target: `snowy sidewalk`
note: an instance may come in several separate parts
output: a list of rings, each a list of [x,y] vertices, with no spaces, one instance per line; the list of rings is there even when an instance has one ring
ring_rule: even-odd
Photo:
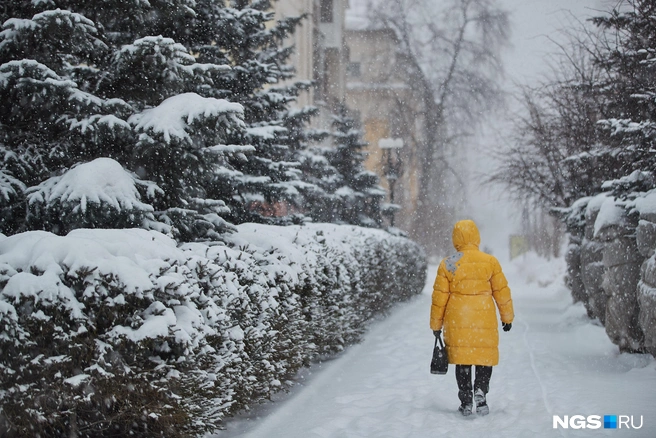
[[[398,306],[388,318],[373,325],[362,344],[354,346],[338,359],[312,367],[304,384],[296,388],[289,397],[265,407],[258,417],[229,422],[227,430],[216,437],[270,438],[441,437],[501,437],[505,438],[544,437],[656,437],[656,362],[650,356],[620,354],[607,338],[603,329],[588,320],[582,305],[571,305],[568,291],[562,285],[562,261],[546,262],[530,256],[505,267],[513,294],[516,316],[512,331],[500,334],[500,365],[494,368],[488,400],[490,412],[489,416],[464,418],[456,411],[459,404],[453,365],[446,376],[430,375],[429,368],[433,337],[428,327],[430,296],[435,269],[431,267],[423,294],[408,303]],[[616,429],[553,429],[553,415],[633,415],[637,427],[642,414],[643,426],[640,430]]]

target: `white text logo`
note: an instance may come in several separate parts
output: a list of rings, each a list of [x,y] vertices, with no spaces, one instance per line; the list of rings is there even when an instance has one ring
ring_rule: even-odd
[[[578,429],[598,429],[602,427],[605,429],[640,429],[643,425],[643,419],[642,415],[636,418],[632,415],[604,415],[602,420],[602,416],[598,415],[591,415],[585,416],[581,415],[563,416],[553,415],[553,428]]]

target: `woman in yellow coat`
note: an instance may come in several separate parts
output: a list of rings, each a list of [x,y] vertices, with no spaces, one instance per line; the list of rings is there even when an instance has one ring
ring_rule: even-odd
[[[472,401],[476,401],[476,413],[483,415],[489,413],[486,398],[493,366],[499,364],[497,307],[504,331],[510,331],[514,317],[513,305],[507,281],[496,258],[479,250],[480,234],[474,222],[470,220],[463,220],[455,224],[452,237],[457,254],[446,258],[440,263],[433,289],[432,302],[430,317],[430,326],[436,336],[440,336],[443,328],[449,363],[456,365],[456,375],[461,403],[459,410],[463,415],[471,415],[473,405]],[[471,365],[476,365],[476,373],[472,395]]]

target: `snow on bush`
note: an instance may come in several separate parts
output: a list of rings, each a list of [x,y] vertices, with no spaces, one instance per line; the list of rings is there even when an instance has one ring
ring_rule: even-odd
[[[191,436],[220,427],[223,418],[269,398],[275,392],[285,388],[298,369],[321,355],[333,353],[360,339],[367,321],[395,303],[421,292],[425,276],[425,258],[414,242],[378,230],[323,224],[283,227],[243,224],[227,243],[190,243],[177,247],[175,241],[158,232],[143,230],[77,229],[62,237],[41,230],[0,238],[0,376],[0,435],[43,436]]]
[[[115,160],[108,158],[98,158],[90,162],[77,165],[62,175],[49,178],[35,187],[28,189],[28,221],[33,227],[64,234],[75,228],[93,227],[97,228],[110,227],[114,228],[149,227],[156,225],[152,206],[143,202],[142,197],[153,199],[156,194],[163,195],[162,190],[154,183],[141,180],[126,170]],[[164,225],[156,227],[162,231]]]
[[[243,106],[239,104],[220,99],[202,97],[195,93],[185,93],[165,99],[158,107],[145,110],[141,113],[131,116],[128,122],[135,125],[136,130],[146,132],[151,131],[162,135],[166,143],[170,143],[172,138],[190,139],[189,128],[195,121],[214,117],[215,118],[230,116],[243,113]],[[252,147],[244,146],[245,150],[252,150]]]

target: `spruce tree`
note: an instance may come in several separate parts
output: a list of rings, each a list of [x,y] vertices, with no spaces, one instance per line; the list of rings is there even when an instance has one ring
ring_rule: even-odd
[[[653,78],[656,59],[656,3],[652,0],[631,0],[626,2],[626,8],[616,8],[608,16],[596,17],[593,21],[596,25],[607,31],[608,36],[601,52],[596,59],[597,63],[608,72],[607,79],[598,85],[598,89],[605,97],[605,107],[602,119],[598,122],[603,131],[602,145],[597,152],[614,161],[616,174],[625,178],[618,178],[618,182],[608,184],[605,188],[612,188],[616,195],[623,196],[634,191],[644,191],[654,187],[654,177],[653,170],[656,165],[654,134],[656,130],[656,108],[653,97],[656,92],[656,83]],[[645,175],[639,172],[646,172],[651,175]]]
[[[211,183],[210,192],[217,198],[225,199],[231,211],[229,218],[234,223],[248,222],[287,223],[294,212],[299,210],[303,202],[302,191],[308,184],[301,182],[301,173],[293,145],[285,123],[291,104],[302,90],[308,87],[307,83],[289,83],[294,74],[293,69],[287,62],[294,50],[294,46],[284,46],[284,40],[291,35],[304,17],[289,17],[275,22],[270,0],[233,0],[224,8],[221,3],[210,0],[199,0],[195,8],[198,13],[196,26],[203,29],[187,36],[191,49],[198,54],[198,63],[224,62],[231,67],[230,71],[212,76],[213,86],[200,85],[197,92],[239,103],[244,106],[245,131],[233,133],[229,141],[235,145],[251,145],[255,150],[247,157],[237,154],[228,160],[233,172],[217,174]],[[226,177],[236,177],[230,184],[226,184]]]
[[[294,156],[294,160],[300,163],[301,180],[305,183],[299,187],[303,202],[299,212],[316,222],[337,222],[339,219],[334,192],[341,183],[342,179],[336,169],[330,164],[325,155],[327,148],[320,146],[330,135],[330,131],[322,129],[308,128],[311,119],[318,114],[319,108],[312,106],[308,106],[304,108],[289,110],[284,116],[285,138]]]
[[[179,239],[216,238],[233,223],[252,221],[284,224],[302,220],[302,211],[330,211],[327,198],[356,198],[324,190],[303,176],[300,161],[308,158],[307,146],[320,140],[326,133],[307,129],[307,124],[317,108],[290,109],[298,94],[312,85],[306,82],[291,82],[294,70],[286,63],[294,48],[282,44],[305,17],[287,18],[274,23],[269,1],[234,1],[227,5],[215,0],[163,0],[130,4],[59,0],[50,2],[11,4],[0,10],[6,17],[0,50],[2,78],[0,93],[11,104],[0,118],[6,160],[0,172],[0,207],[6,212],[2,230],[9,233],[25,229],[25,191],[82,163],[101,157],[113,158],[143,181],[155,182],[161,190],[152,201],[156,220],[173,231]],[[344,214],[310,214],[314,219],[372,225],[358,213],[352,211],[347,219]],[[176,120],[174,128],[153,122],[153,116],[167,113]],[[352,179],[347,184],[376,185],[369,174],[359,172],[360,183]],[[235,106],[217,104],[224,99],[242,105],[243,113]],[[208,111],[194,112],[189,106],[191,101]],[[29,226],[38,227],[38,219],[32,214]],[[335,172],[327,167],[322,171],[326,176]],[[26,81],[24,75],[37,76]],[[95,226],[90,217],[87,226]]]
[[[3,232],[10,233],[24,229],[25,205],[25,189],[74,164],[89,148],[77,139],[79,135],[104,123],[95,115],[101,115],[108,103],[77,86],[70,78],[71,65],[91,64],[107,52],[108,48],[95,24],[81,15],[65,10],[45,10],[29,16],[12,16],[11,6],[7,4],[2,13],[6,14],[0,38],[0,99],[5,103],[0,110],[0,149],[4,158],[2,165],[4,201],[3,206]],[[119,127],[126,125],[124,121],[102,119]],[[16,9],[24,9],[22,2]]]
[[[356,119],[349,115],[349,111],[345,106],[341,106],[333,117],[333,135],[334,148],[325,152],[328,160],[342,178],[342,184],[334,192],[337,197],[338,207],[340,214],[339,220],[345,223],[369,227],[380,227],[382,223],[381,210],[381,202],[385,196],[385,191],[380,187],[378,175],[365,169],[363,148],[368,145],[362,138],[362,132],[358,127]]]
[[[135,3],[129,8],[121,2],[115,3],[55,0],[48,2],[19,2],[7,5],[1,10],[4,20],[0,41],[0,98],[9,103],[0,110],[0,149],[5,157],[0,170],[2,190],[3,232],[11,233],[26,229],[26,190],[67,171],[77,164],[101,157],[112,158],[144,181],[156,183],[162,191],[153,201],[156,220],[169,227],[179,239],[215,238],[230,225],[221,218],[229,212],[224,201],[208,195],[208,183],[216,174],[229,175],[223,183],[232,188],[230,156],[252,151],[250,146],[229,144],[232,138],[244,135],[243,106],[197,92],[213,85],[217,76],[225,73],[230,67],[220,63],[198,62],[189,48],[173,39],[193,25],[196,13],[190,8],[195,2],[180,0]],[[40,227],[38,217],[32,217],[30,225]],[[95,226],[90,217],[86,226]]]

